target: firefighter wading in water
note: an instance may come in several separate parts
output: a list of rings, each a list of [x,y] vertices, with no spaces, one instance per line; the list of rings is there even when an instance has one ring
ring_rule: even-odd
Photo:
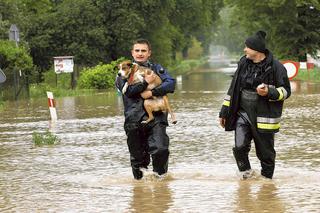
[[[246,39],[244,51],[245,54],[238,63],[238,67],[235,73],[219,114],[220,120],[220,124],[227,131],[235,130],[235,145],[233,149],[233,153],[237,163],[241,179],[250,178],[253,174],[248,156],[251,146],[251,140],[254,140],[256,150],[256,154],[260,161],[261,165],[261,176],[272,179],[275,167],[275,161],[276,153],[274,147],[274,134],[279,131],[280,123],[284,100],[288,98],[291,94],[290,85],[285,67],[277,60],[273,56],[271,52],[265,47],[265,39],[266,33],[259,30],[256,34]]]

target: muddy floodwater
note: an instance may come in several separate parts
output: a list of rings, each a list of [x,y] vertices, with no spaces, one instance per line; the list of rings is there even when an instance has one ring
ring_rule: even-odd
[[[293,94],[285,103],[280,133],[276,134],[275,145],[277,153],[275,174],[273,180],[265,180],[259,175],[260,165],[255,155],[254,145],[250,153],[251,164],[256,174],[255,178],[243,181],[237,176],[235,163],[232,153],[234,137],[232,132],[226,132],[218,126],[218,113],[226,91],[231,80],[230,74],[218,72],[201,72],[178,78],[175,93],[169,96],[172,107],[176,114],[178,123],[167,128],[170,139],[170,159],[168,176],[162,181],[155,179],[150,172],[140,181],[133,180],[129,161],[129,154],[126,143],[126,138],[123,128],[123,109],[121,97],[115,91],[88,96],[57,98],[56,103],[58,119],[57,123],[51,123],[46,95],[40,99],[5,103],[0,109],[0,212],[148,212],[261,212],[319,212],[320,204],[320,84],[291,81]],[[33,132],[42,133],[49,130],[59,138],[60,142],[54,145],[34,146],[32,139]]]

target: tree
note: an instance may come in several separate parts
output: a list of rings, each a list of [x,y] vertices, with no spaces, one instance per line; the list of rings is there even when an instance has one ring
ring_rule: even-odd
[[[52,64],[53,57],[56,56],[73,55],[76,64],[81,65],[93,65],[103,61],[106,55],[106,50],[104,45],[107,41],[104,35],[104,31],[102,23],[102,15],[97,7],[91,1],[85,0],[66,0],[59,4],[48,14],[39,16],[36,22],[29,29],[27,37],[31,47],[31,53],[34,59],[35,63],[43,69],[48,69]]]
[[[141,31],[145,28],[145,23],[142,16],[139,15],[135,9],[137,3],[133,1],[121,0],[117,1],[109,0],[98,0],[97,5],[102,15],[102,23],[104,32],[104,36],[107,40],[106,44],[105,42],[106,60],[109,61],[115,60],[120,57],[125,56],[129,57],[130,50],[132,41],[141,35]]]
[[[312,0],[307,1],[297,0],[274,0],[266,2],[264,1],[256,1],[244,0],[240,2],[235,0],[226,0],[227,5],[233,8],[231,27],[234,22],[247,33],[247,36],[252,34],[261,29],[267,31],[267,40],[268,46],[278,57],[306,61],[306,53],[315,54],[320,47],[320,33],[319,29],[320,21],[318,17],[320,16],[320,2]],[[243,43],[244,37],[239,43]]]
[[[229,51],[230,52],[234,54],[237,53],[241,53],[244,47],[244,39],[247,34],[244,27],[236,22],[232,19],[232,13],[234,9],[233,7],[226,6],[220,13],[221,18],[220,19],[219,23],[216,30],[215,44],[220,45],[226,47]]]
[[[8,98],[8,97],[14,94],[14,98],[16,98],[22,90],[25,85],[26,87],[24,91],[28,91],[28,87],[29,77],[33,74],[32,71],[34,71],[33,66],[32,59],[29,54],[28,50],[25,46],[20,44],[18,48],[14,41],[0,40],[0,63],[1,69],[3,69],[7,77],[7,81],[3,84],[6,91],[4,96],[4,94],[0,95]],[[20,88],[18,88],[20,81]],[[15,92],[13,94],[13,88]]]
[[[5,11],[0,20],[0,26],[7,26],[11,23],[17,23],[21,31],[21,39],[29,46],[33,60],[40,72],[47,70],[52,66],[54,56],[73,55],[76,65],[92,66],[102,62],[109,62],[123,56],[130,57],[130,51],[133,40],[140,38],[149,39],[152,45],[153,60],[166,66],[172,64],[177,50],[187,53],[194,38],[201,42],[202,47],[206,52],[214,34],[213,30],[218,16],[218,11],[222,6],[223,0],[189,0],[185,1],[179,0],[121,0],[117,1],[111,0],[2,0],[0,4],[0,8]],[[0,29],[0,37],[7,37],[7,32]]]
[[[184,58],[188,58],[188,50],[191,46],[193,37],[200,41],[206,53],[208,53],[210,43],[212,42],[214,34],[214,27],[217,22],[219,17],[218,12],[223,6],[223,1],[197,0],[176,0],[176,6],[171,15],[170,18],[172,25],[176,27],[179,33],[178,36],[182,35],[183,39],[177,36],[178,40],[175,46],[176,52],[181,50]]]
[[[30,74],[30,73],[33,69],[33,64],[32,59],[29,54],[28,50],[25,46],[21,45],[17,47],[14,41],[2,40],[0,40],[0,55],[1,69],[2,69],[6,70],[6,74],[7,74],[13,71],[14,69],[21,70]]]

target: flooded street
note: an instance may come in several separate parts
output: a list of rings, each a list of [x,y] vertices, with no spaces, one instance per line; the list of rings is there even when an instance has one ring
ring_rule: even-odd
[[[274,180],[265,180],[259,176],[260,166],[253,147],[250,153],[251,164],[257,175],[255,179],[240,181],[236,173],[237,168],[232,153],[234,137],[233,132],[225,132],[218,124],[218,113],[231,79],[229,75],[219,72],[201,72],[179,78],[174,94],[169,95],[171,105],[177,117],[178,123],[167,128],[170,139],[170,150],[169,175],[161,181],[155,179],[148,173],[142,181],[135,181],[132,177],[126,138],[123,128],[124,117],[121,97],[114,92],[97,94],[93,96],[69,97],[56,99],[58,119],[57,123],[51,123],[46,96],[41,99],[5,103],[0,112],[0,212],[193,212],[320,212],[320,84],[301,82],[292,82],[293,94],[285,103],[280,132],[276,134],[275,147],[277,154]],[[44,132],[49,129],[61,140],[58,144],[36,147],[32,142],[32,132]]]

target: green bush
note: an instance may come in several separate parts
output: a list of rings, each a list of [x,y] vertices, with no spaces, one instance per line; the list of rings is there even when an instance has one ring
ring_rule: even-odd
[[[89,68],[82,70],[80,76],[78,80],[78,88],[85,89],[106,89],[114,87],[114,83],[117,72],[116,65],[121,61],[125,59],[121,58],[116,61],[113,61],[109,64],[100,64],[92,68]]]
[[[178,75],[182,75],[194,70],[202,66],[206,63],[206,61],[203,57],[203,59],[191,59],[179,61],[177,64],[171,67],[169,67],[170,74]]]
[[[57,74],[53,71],[55,70],[50,70],[44,73],[44,83],[45,83],[53,87],[57,87],[66,89],[70,89],[71,87],[71,73],[63,73]]]
[[[41,134],[42,133],[33,132],[32,136],[33,138],[33,143],[37,146],[48,145],[52,145],[57,143],[61,141],[60,140],[58,137],[47,130],[46,132]]]
[[[18,48],[15,43],[16,42],[5,40],[0,40],[0,54],[1,68],[6,70],[11,71],[15,69],[23,71],[30,73],[34,70],[31,56],[29,55],[29,51],[25,46],[21,45]]]

